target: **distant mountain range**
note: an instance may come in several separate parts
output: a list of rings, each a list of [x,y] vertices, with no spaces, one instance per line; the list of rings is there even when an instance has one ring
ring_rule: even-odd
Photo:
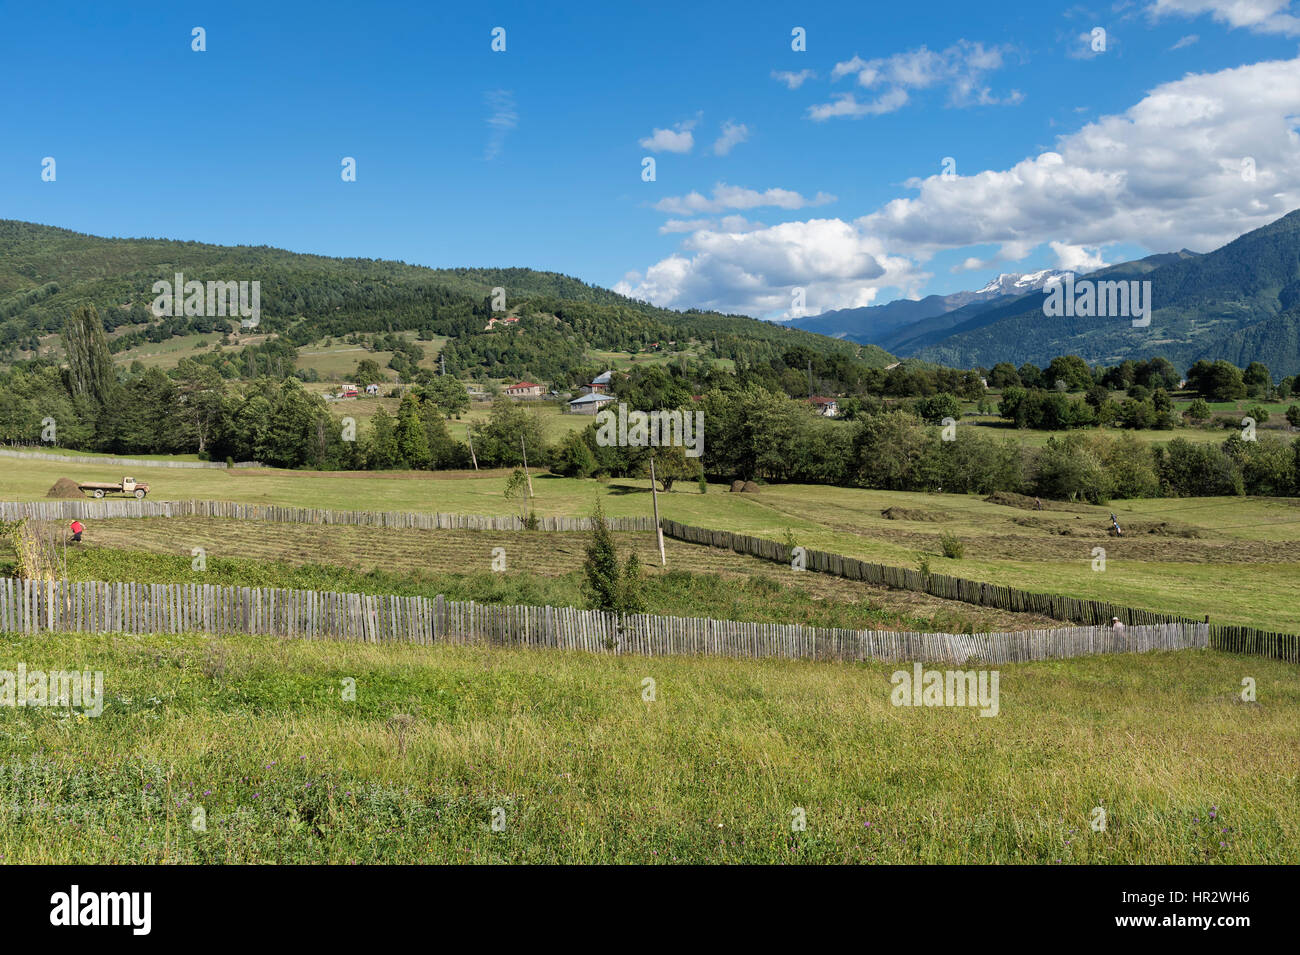
[[[1003,276],[978,291],[833,312],[788,323],[798,327],[877,346],[894,354],[959,367],[990,366],[1000,361],[1045,363],[1060,354],[1078,354],[1091,363],[1111,363],[1162,355],[1184,369],[1199,359],[1226,359],[1240,366],[1261,360],[1277,376],[1300,373],[1300,213],[1299,209],[1212,252],[1200,254],[1184,249],[1115,265],[1075,278],[1096,281],[1150,281],[1153,310],[1149,327],[1134,327],[1127,317],[1050,317],[1044,312],[1045,285],[1062,273]],[[1023,279],[1038,286],[1022,293],[1015,283]]]
[[[1066,275],[1063,270],[1047,269],[1035,273],[1002,273],[978,291],[962,291],[944,295],[931,295],[918,300],[900,299],[881,305],[829,311],[819,315],[792,319],[782,324],[832,337],[843,338],[863,344],[876,344],[897,330],[969,305],[986,303],[1009,296],[1018,296],[1043,287],[1046,282]]]

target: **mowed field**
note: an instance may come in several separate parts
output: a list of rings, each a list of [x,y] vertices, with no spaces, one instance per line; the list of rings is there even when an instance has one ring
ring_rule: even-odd
[[[270,524],[197,518],[115,519],[97,522],[93,542],[67,552],[70,579],[268,586],[348,592],[416,594],[493,603],[586,607],[582,589],[587,533],[459,531],[405,531],[333,525]],[[816,573],[797,573],[786,567],[739,554],[666,540],[667,567],[662,566],[654,537],[648,533],[614,533],[620,556],[636,553],[644,569],[646,611],[664,615],[864,629],[964,633],[1040,629],[1060,625],[1049,618],[945,600],[921,593],[877,587]],[[194,570],[191,555],[195,547],[203,548],[206,567]],[[503,570],[492,569],[497,556],[505,558]]]
[[[901,566],[913,566],[924,553],[932,570],[1034,590],[1108,600],[1131,606],[1289,632],[1300,632],[1300,500],[1241,498],[1131,500],[1098,507],[1050,502],[1042,513],[969,495],[907,493],[799,485],[765,486],[756,494],[733,494],[714,484],[705,495],[689,481],[660,496],[661,514],[683,522],[781,540],[788,530],[800,545]],[[329,508],[496,514],[509,512],[503,493],[507,472],[294,472],[269,469],[239,470],[152,469],[141,477],[154,484],[150,499],[214,499]],[[584,516],[599,501],[609,515],[649,515],[652,506],[646,481],[584,481],[535,473],[536,511],[542,515]],[[121,467],[1,459],[3,500],[38,500],[60,476],[97,481],[121,479]],[[962,540],[966,551],[960,560],[941,557],[940,540],[946,534]],[[1112,510],[1127,532],[1122,540],[1106,535]],[[1099,569],[1094,549],[1105,549],[1104,569]]]
[[[73,635],[25,640],[0,637],[3,666],[85,669],[104,673],[102,716],[30,707],[5,714],[0,775],[0,858],[13,863],[717,863],[1300,863],[1300,675],[1284,663],[1200,651],[1102,657],[1001,667],[998,716],[982,717],[974,707],[912,708],[890,705],[892,666],[675,657],[652,658],[464,647],[404,647],[240,637]],[[1257,703],[1238,698],[1244,675],[1257,680]],[[1099,807],[1106,813],[1103,832],[1090,828]]]

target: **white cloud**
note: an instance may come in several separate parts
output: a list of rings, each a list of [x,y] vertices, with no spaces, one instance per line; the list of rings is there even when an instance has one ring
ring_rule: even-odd
[[[751,209],[761,207],[775,207],[790,210],[822,205],[835,201],[835,196],[822,192],[808,198],[795,191],[777,188],[770,188],[761,192],[749,188],[731,186],[720,182],[714,186],[711,198],[694,191],[684,196],[664,198],[654,205],[655,210],[676,215],[694,215],[716,213],[731,209]]]
[[[728,155],[734,146],[747,140],[749,136],[749,128],[744,124],[738,124],[729,120],[723,123],[720,135],[713,145],[712,150],[716,156]]]
[[[1056,241],[1051,241],[1050,247],[1056,256],[1057,268],[1082,273],[1090,272],[1105,267],[1108,263],[1104,260],[1100,248],[1071,245]]]
[[[695,233],[683,245],[683,250],[651,266],[644,274],[629,272],[614,290],[667,307],[696,306],[775,317],[791,316],[793,288],[805,289],[806,309],[811,314],[833,307],[872,303],[880,287],[921,284],[929,277],[915,272],[908,260],[886,255],[880,243],[840,219],[821,219],[779,224],[743,234],[712,229]]]
[[[649,136],[638,141],[640,146],[653,152],[689,153],[695,144],[692,131],[698,122],[698,117],[677,123],[670,129],[655,128]]]
[[[1226,25],[1231,28],[1246,28],[1254,32],[1290,35],[1300,35],[1300,19],[1290,13],[1291,0],[1157,0],[1147,9],[1153,19],[1171,16],[1193,17],[1209,13],[1215,21]]]
[[[1191,34],[1182,37],[1174,44],[1170,48],[1171,51],[1181,49],[1192,45],[1199,41],[1199,36],[1195,34]]]
[[[620,289],[663,305],[712,307],[768,317],[787,314],[791,287],[806,287],[810,312],[849,306],[884,288],[912,296],[930,277],[922,268],[935,253],[986,245],[999,246],[995,258],[966,257],[965,268],[985,268],[997,261],[1019,261],[1039,246],[1050,245],[1060,265],[1083,269],[1103,264],[1106,247],[1121,243],[1159,252],[1187,247],[1207,252],[1300,206],[1300,64],[1300,57],[1187,76],[1156,86],[1124,113],[1100,117],[1056,141],[1054,147],[1006,168],[946,179],[937,174],[916,182],[917,196],[894,200],[857,220],[824,219],[790,222],[740,233],[717,222],[690,233],[677,252],[630,279]],[[811,201],[782,189],[759,192],[719,184],[709,199],[696,193],[662,202],[664,212],[694,216],[767,205],[794,210]],[[1243,159],[1252,159],[1253,177],[1243,175]]]
[[[796,72],[792,71],[772,71],[771,77],[782,82],[791,90],[796,90],[805,82],[809,79],[816,77],[816,73],[810,69],[804,69]]]
[[[490,130],[488,141],[484,156],[486,160],[492,160],[501,154],[507,134],[517,126],[518,118],[513,92],[509,90],[492,90],[485,93],[485,101],[490,110],[486,123]]]
[[[809,108],[809,117],[818,121],[836,117],[858,118],[891,112],[900,108],[909,101],[908,91],[947,86],[949,106],[1013,104],[1023,100],[1022,94],[1015,90],[1005,97],[995,95],[985,81],[985,75],[1002,67],[1009,48],[991,47],[963,40],[942,51],[932,51],[925,47],[867,61],[858,56],[835,64],[831,73],[833,82],[848,76],[856,77],[857,85],[865,89],[883,91],[870,99],[860,102],[853,93],[839,93],[828,103],[815,104]]]
[[[808,109],[808,117],[818,122],[837,117],[861,118],[865,116],[880,115],[897,110],[907,103],[909,98],[908,93],[901,89],[893,89],[868,102],[859,102],[853,93],[839,93],[832,102],[812,105]]]
[[[1300,59],[1260,63],[1209,74],[1192,74],[1157,87],[1124,114],[1105,116],[1058,140],[1055,148],[1006,168],[945,180],[936,174],[920,182],[918,197],[894,200],[859,221],[862,228],[916,254],[986,242],[1048,242],[1095,246],[1127,241],[1151,249],[1212,248],[1300,206],[1300,144],[1295,117],[1300,116]],[[1242,159],[1253,157],[1257,177],[1249,182],[1242,174]]]

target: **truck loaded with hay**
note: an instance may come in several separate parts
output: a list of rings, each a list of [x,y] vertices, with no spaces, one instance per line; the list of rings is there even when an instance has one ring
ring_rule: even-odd
[[[124,477],[121,481],[116,483],[106,482],[79,482],[77,486],[80,491],[84,493],[88,492],[96,499],[102,498],[107,494],[121,494],[141,499],[145,497],[149,489],[149,484],[142,482],[137,482],[133,477]]]

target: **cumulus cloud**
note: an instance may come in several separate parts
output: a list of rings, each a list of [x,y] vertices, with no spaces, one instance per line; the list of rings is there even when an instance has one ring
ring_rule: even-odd
[[[614,289],[620,293],[670,307],[697,306],[776,317],[791,316],[794,288],[804,288],[806,311],[814,313],[833,307],[870,304],[881,286],[921,285],[929,276],[917,274],[908,260],[886,255],[881,243],[840,219],[816,219],[780,224],[744,233],[713,229],[694,233],[683,245],[682,251],[651,266],[644,274],[630,272]]]
[[[807,80],[816,77],[816,73],[810,69],[804,69],[797,71],[772,71],[771,76],[783,83],[791,90],[796,90]]]
[[[720,135],[713,145],[712,150],[716,156],[728,155],[734,146],[747,140],[749,136],[749,128],[744,124],[739,124],[728,120],[722,126]]]
[[[982,44],[962,40],[942,51],[933,51],[924,46],[884,58],[866,60],[856,55],[849,60],[836,63],[831,72],[832,82],[852,75],[861,88],[878,92],[862,101],[852,92],[837,93],[830,102],[809,106],[809,117],[818,121],[836,117],[858,118],[892,112],[909,102],[909,90],[923,90],[942,86],[947,88],[949,106],[1012,104],[1020,102],[1024,96],[1015,90],[1004,96],[995,95],[985,80],[986,74],[1002,68],[1009,47],[986,47]]]
[[[654,205],[655,210],[676,215],[695,215],[716,213],[731,209],[751,209],[765,206],[793,210],[835,202],[835,196],[820,191],[810,199],[797,192],[779,188],[770,188],[763,191],[733,186],[720,182],[714,186],[711,197],[707,197],[695,191],[683,196],[664,198]]]
[[[694,145],[694,139],[692,131],[698,121],[693,119],[675,124],[671,129],[654,128],[650,136],[640,139],[639,145],[652,152],[689,153]]]
[[[1040,246],[1050,246],[1060,266],[1084,270],[1102,266],[1106,247],[1121,243],[1156,251],[1190,248],[1209,251],[1300,206],[1300,64],[1300,57],[1187,76],[1157,86],[1124,113],[1104,116],[1057,140],[1052,148],[1005,168],[945,179],[939,174],[915,181],[916,196],[896,199],[857,220],[819,219],[783,223],[740,233],[712,221],[689,234],[675,254],[626,279],[620,290],[668,307],[704,306],[768,317],[787,315],[791,288],[807,288],[809,311],[851,306],[888,287],[913,296],[931,276],[922,270],[935,253],[991,245],[999,247],[992,259],[968,254],[962,266],[978,270],[1001,260],[1018,261]],[[663,212],[697,218],[723,210],[764,206],[795,209],[812,202],[786,190],[759,192],[718,184],[711,198],[695,193],[662,202]]]
[[[1104,260],[1100,248],[1072,245],[1052,240],[1050,247],[1056,256],[1057,268],[1082,273],[1090,272],[1104,267],[1109,264]]]
[[[1300,114],[1300,59],[1255,64],[1208,74],[1191,74],[1155,88],[1126,112],[1101,118],[1058,140],[1054,149],[1026,159],[1006,170],[987,170],[972,176],[944,179],[937,174],[920,182],[918,197],[894,200],[859,221],[863,229],[915,254],[988,242],[1062,242],[1093,247],[1125,241],[1153,249],[1211,248],[1300,206],[1300,143],[1294,118]],[[1253,158],[1256,171],[1253,181],[1241,172],[1244,158]]]
[[[1173,16],[1194,17],[1209,13],[1216,22],[1222,23],[1231,28],[1245,28],[1258,33],[1280,34],[1289,36],[1300,35],[1300,19],[1290,13],[1291,0],[1157,0],[1147,9],[1153,19]]]

